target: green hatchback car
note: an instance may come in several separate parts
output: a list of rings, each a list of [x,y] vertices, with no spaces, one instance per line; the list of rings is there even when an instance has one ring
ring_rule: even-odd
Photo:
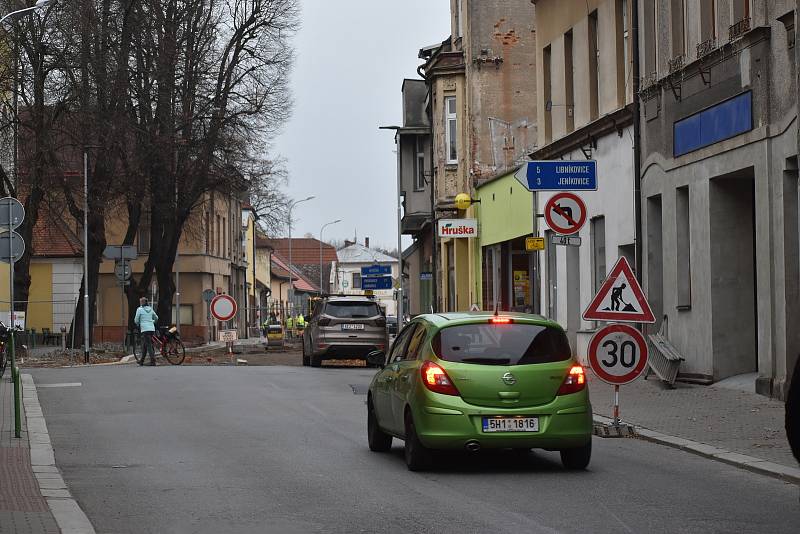
[[[419,315],[399,333],[388,355],[375,351],[368,356],[369,362],[382,368],[369,384],[367,424],[369,448],[377,452],[389,451],[394,437],[404,440],[405,459],[409,470],[416,471],[431,467],[433,450],[468,450],[507,448],[522,450],[537,448],[560,451],[562,463],[569,469],[585,469],[591,458],[592,412],[584,369],[573,357],[564,331],[558,324],[539,316],[513,313],[496,314],[476,312]]]

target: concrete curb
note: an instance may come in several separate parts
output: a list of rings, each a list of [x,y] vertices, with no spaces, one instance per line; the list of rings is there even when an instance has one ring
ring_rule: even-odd
[[[800,485],[800,469],[779,464],[754,457],[737,453],[698,442],[665,434],[635,425],[630,425],[636,428],[636,437],[651,442],[671,447],[713,460],[718,461],[756,473]],[[602,424],[611,424],[613,419],[594,414],[594,422]]]
[[[71,495],[58,469],[55,464],[54,453],[45,421],[39,401],[36,387],[31,374],[22,374],[21,379],[23,386],[23,404],[28,431],[32,469],[37,480],[41,493],[46,500],[59,528],[63,534],[95,534],[95,530],[85,514]]]

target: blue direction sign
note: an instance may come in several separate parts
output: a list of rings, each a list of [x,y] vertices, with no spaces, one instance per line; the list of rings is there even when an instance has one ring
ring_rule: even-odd
[[[597,162],[592,160],[574,161],[549,160],[547,161],[533,161],[522,167],[515,175],[518,181],[530,191],[588,191],[597,190]]]
[[[370,266],[361,268],[361,273],[362,277],[375,276],[384,276],[391,275],[391,266],[377,265]]]
[[[385,290],[392,289],[393,285],[393,281],[392,277],[388,276],[381,276],[377,277],[362,277],[361,282],[361,290]]]

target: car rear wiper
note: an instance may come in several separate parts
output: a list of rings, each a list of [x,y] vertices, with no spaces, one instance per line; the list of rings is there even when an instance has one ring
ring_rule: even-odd
[[[499,359],[495,358],[463,358],[461,361],[464,363],[472,363],[492,365],[505,365],[509,364],[511,360],[507,358],[503,358]]]

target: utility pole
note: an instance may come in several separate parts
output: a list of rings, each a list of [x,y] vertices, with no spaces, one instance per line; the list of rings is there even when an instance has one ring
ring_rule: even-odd
[[[84,148],[84,207],[83,212],[84,218],[84,260],[84,360],[87,365],[90,359],[89,356],[90,349],[89,332],[89,286],[88,257],[88,195],[88,152]]]

